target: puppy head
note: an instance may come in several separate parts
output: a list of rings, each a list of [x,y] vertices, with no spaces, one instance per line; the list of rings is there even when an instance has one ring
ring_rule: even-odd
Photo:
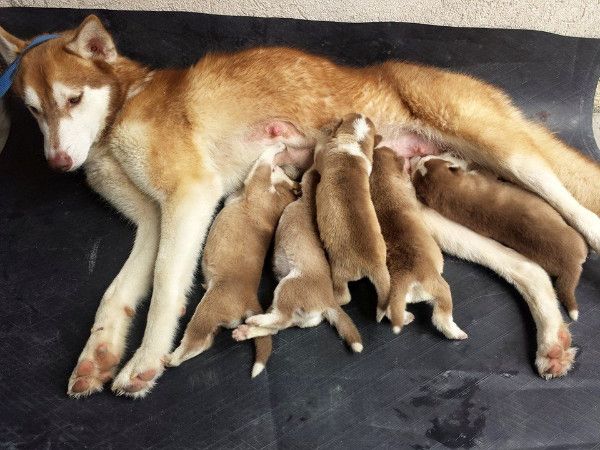
[[[434,176],[440,176],[444,174],[451,174],[455,176],[462,175],[468,169],[468,162],[453,156],[448,153],[437,155],[430,155],[423,157],[414,157],[410,159],[411,175],[414,183],[424,178],[430,178]]]
[[[377,135],[375,127],[372,121],[367,117],[358,113],[350,113],[343,117],[341,122],[332,135],[337,138],[338,144],[357,143],[360,149],[371,163],[373,159],[373,149],[381,140],[381,136]]]
[[[294,166],[281,166],[276,163],[281,153],[287,151],[286,146],[282,143],[278,143],[268,147],[257,160],[248,175],[245,181],[245,187],[248,191],[254,186],[263,186],[256,192],[287,193],[295,197],[296,193],[300,190],[299,184],[289,176],[299,176],[299,170]],[[264,188],[265,184],[270,187],[266,191]]]
[[[301,189],[300,184],[291,178],[283,167],[276,165],[272,166],[271,179],[272,191],[279,193],[279,194],[290,195],[296,198],[301,195]]]
[[[408,172],[408,168],[409,160],[401,156],[391,148],[385,146],[374,148],[374,158],[379,167],[379,171],[383,173],[394,174],[399,174],[402,176],[406,176]]]

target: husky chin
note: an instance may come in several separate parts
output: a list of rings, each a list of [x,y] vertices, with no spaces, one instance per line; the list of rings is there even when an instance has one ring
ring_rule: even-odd
[[[104,383],[112,379],[123,354],[131,319],[140,300],[153,290],[145,333],[140,347],[114,378],[113,389],[137,397],[145,395],[162,372],[163,357],[171,351],[179,313],[192,280],[201,245],[220,198],[238,188],[266,144],[283,142],[292,152],[314,147],[318,129],[333,118],[358,110],[371,118],[384,140],[383,144],[405,157],[432,151],[433,143],[459,147],[462,155],[537,193],[557,209],[597,252],[600,248],[600,166],[557,139],[547,129],[524,118],[502,91],[471,77],[414,64],[392,61],[364,68],[341,67],[327,59],[287,48],[256,48],[233,53],[208,54],[191,68],[179,70],[152,70],[119,54],[112,38],[97,17],[89,16],[76,28],[62,32],[57,37],[25,51],[27,43],[0,28],[0,55],[7,64],[23,54],[12,85],[38,122],[44,138],[44,153],[51,167],[66,172],[84,167],[90,185],[138,226],[132,253],[102,298],[91,333],[71,378],[81,380],[76,391],[71,381],[67,393],[79,397],[101,390]],[[478,259],[480,248],[451,233],[449,224],[434,218],[427,222],[445,251]],[[535,321],[547,331],[538,337],[538,353],[559,342],[562,320],[546,325],[547,316],[561,313],[553,306]],[[528,294],[534,308],[545,296],[528,285],[528,279],[510,279]],[[502,263],[516,270],[521,261],[509,255]],[[138,379],[148,382],[142,390],[127,389]],[[494,268],[494,262],[482,256],[479,261]]]

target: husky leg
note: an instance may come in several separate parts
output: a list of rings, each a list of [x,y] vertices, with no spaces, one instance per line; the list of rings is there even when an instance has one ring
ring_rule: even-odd
[[[68,394],[73,397],[87,396],[102,389],[104,383],[112,378],[116,367],[122,357],[130,324],[138,304],[150,291],[159,238],[159,212],[157,204],[133,185],[116,160],[109,156],[102,156],[89,162],[86,168],[89,183],[98,192],[106,198],[138,226],[135,241],[130,255],[119,273],[106,291],[100,303],[91,333],[68,383]]]
[[[443,251],[460,258],[480,264],[491,269],[510,283],[521,293],[530,308],[537,330],[537,342],[536,365],[541,376],[548,379],[565,375],[572,366],[577,349],[570,347],[571,337],[559,310],[557,298],[547,273],[539,266],[518,253],[492,240],[479,235],[471,230],[447,219],[431,209],[423,207],[424,217],[431,232]]]
[[[157,378],[163,371],[163,357],[170,352],[177,326],[181,302],[192,283],[194,268],[201,249],[201,245],[222,192],[220,185],[216,179],[207,174],[205,180],[188,181],[164,200],[161,205],[161,219],[160,240],[154,275],[154,288],[142,343],[131,359],[118,374],[113,383],[112,388],[116,393],[135,397],[144,397],[154,385]],[[137,382],[141,377],[142,383]]]

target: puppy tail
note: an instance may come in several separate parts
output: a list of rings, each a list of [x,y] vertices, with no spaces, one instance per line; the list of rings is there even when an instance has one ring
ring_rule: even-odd
[[[575,294],[575,290],[579,281],[582,270],[581,266],[579,266],[571,269],[565,268],[563,273],[556,278],[555,287],[558,299],[567,309],[570,317],[574,320],[578,320],[578,306]]]
[[[340,336],[344,339],[354,352],[358,353],[362,352],[363,348],[362,339],[360,334],[353,321],[341,307],[337,306],[336,308],[330,308],[325,314],[326,319],[330,322],[330,324],[336,328]]]
[[[266,336],[257,337],[254,339],[255,347],[255,362],[252,369],[251,377],[254,378],[260,374],[264,369],[272,351],[272,338],[270,334]]]

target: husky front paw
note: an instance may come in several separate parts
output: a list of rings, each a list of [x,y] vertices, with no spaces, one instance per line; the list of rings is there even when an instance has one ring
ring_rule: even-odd
[[[123,395],[135,398],[145,397],[156,383],[156,381],[164,371],[164,358],[162,357],[144,355],[136,352],[130,361],[124,366],[115,379],[112,385],[113,392],[118,395]]]
[[[69,379],[67,392],[69,396],[76,398],[88,396],[103,389],[103,384],[113,378],[117,366],[121,359],[122,347],[119,343],[119,339],[110,330],[100,329],[91,335],[87,342]]]
[[[571,336],[566,326],[563,325],[559,331],[555,342],[539,346],[536,356],[536,366],[540,375],[545,379],[549,379],[563,376],[567,374],[572,367],[577,350],[571,346]]]

